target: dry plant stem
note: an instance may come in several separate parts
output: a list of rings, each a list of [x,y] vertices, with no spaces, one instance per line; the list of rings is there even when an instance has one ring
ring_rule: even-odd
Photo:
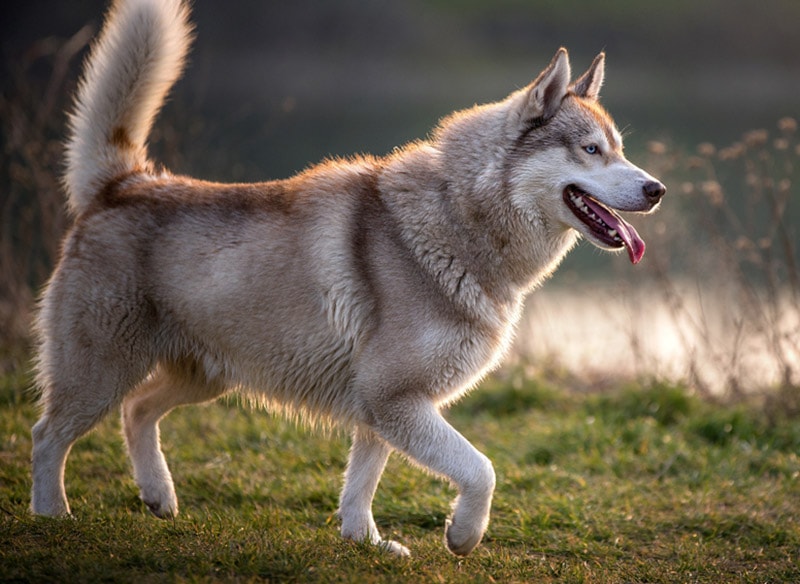
[[[63,43],[47,39],[34,44],[23,58],[18,69],[14,71],[12,88],[0,98],[0,119],[2,123],[3,149],[8,155],[3,157],[2,168],[9,185],[0,196],[0,224],[2,231],[0,238],[0,350],[11,353],[28,344],[30,315],[34,302],[34,292],[45,280],[58,254],[60,238],[66,227],[67,221],[59,180],[61,161],[60,137],[63,129],[63,102],[70,92],[66,89],[70,64],[88,41],[92,32],[88,25]],[[27,69],[43,58],[51,65],[51,73],[43,89],[30,82]]]

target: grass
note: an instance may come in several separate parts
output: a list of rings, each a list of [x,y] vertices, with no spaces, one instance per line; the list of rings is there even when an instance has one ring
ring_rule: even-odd
[[[680,387],[659,384],[633,385],[601,394],[563,390],[563,384],[516,375],[495,377],[449,412],[450,420],[495,462],[498,479],[491,524],[482,545],[466,559],[447,554],[440,540],[453,489],[393,456],[378,491],[374,509],[381,530],[412,548],[412,559],[391,558],[370,547],[340,540],[335,510],[349,442],[343,434],[310,432],[266,413],[223,403],[174,411],[162,424],[162,438],[175,478],[182,509],[177,519],[163,522],[148,515],[131,480],[117,419],[111,418],[76,444],[69,460],[66,480],[74,518],[52,520],[28,515],[30,430],[36,408],[19,391],[19,377],[0,385],[0,580],[8,582],[40,581],[203,582],[213,581],[344,582],[780,582],[800,580],[800,523],[800,422],[763,415],[759,407],[715,405],[692,396]]]

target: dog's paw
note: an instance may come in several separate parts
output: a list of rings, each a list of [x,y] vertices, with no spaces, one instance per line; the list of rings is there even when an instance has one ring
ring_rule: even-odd
[[[358,542],[368,542],[394,555],[401,557],[406,557],[410,556],[410,552],[408,548],[395,541],[382,539],[371,515],[343,521],[341,533],[343,538]]]
[[[143,501],[153,515],[161,519],[168,519],[176,517],[178,513],[177,504],[173,506],[168,504],[166,505],[160,502],[149,501],[144,499]]]
[[[169,519],[178,516],[178,502],[174,490],[169,489],[161,491],[157,490],[148,490],[142,489],[140,497],[152,514],[161,519]]]
[[[46,501],[34,494],[30,508],[32,514],[40,517],[61,518],[72,518],[69,506],[66,500],[57,499]]]
[[[399,557],[410,557],[410,551],[408,548],[397,542],[392,540],[381,540],[377,545],[381,548],[390,553]]]
[[[30,511],[36,520],[47,521],[61,522],[62,521],[66,522],[73,521],[77,520],[75,515],[68,511],[63,513],[53,514],[40,513],[31,509]]]
[[[448,549],[455,555],[464,556],[468,555],[480,542],[483,536],[484,530],[478,526],[470,526],[462,527],[460,522],[456,523],[455,520],[447,520],[445,527],[445,543]]]

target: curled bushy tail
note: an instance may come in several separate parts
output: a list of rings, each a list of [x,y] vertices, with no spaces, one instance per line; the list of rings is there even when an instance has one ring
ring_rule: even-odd
[[[66,150],[67,170],[64,178],[70,209],[77,215],[87,212],[99,192],[108,181],[122,174],[148,167],[146,141],[154,119],[168,92],[181,73],[192,36],[192,29],[188,21],[189,10],[184,0],[115,0],[106,19],[103,29],[89,56],[70,118],[70,134]]]

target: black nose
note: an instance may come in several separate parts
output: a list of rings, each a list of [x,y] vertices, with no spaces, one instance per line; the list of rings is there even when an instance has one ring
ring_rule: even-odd
[[[649,181],[643,185],[643,191],[646,197],[656,202],[664,196],[666,192],[666,188],[661,182],[657,181]]]

